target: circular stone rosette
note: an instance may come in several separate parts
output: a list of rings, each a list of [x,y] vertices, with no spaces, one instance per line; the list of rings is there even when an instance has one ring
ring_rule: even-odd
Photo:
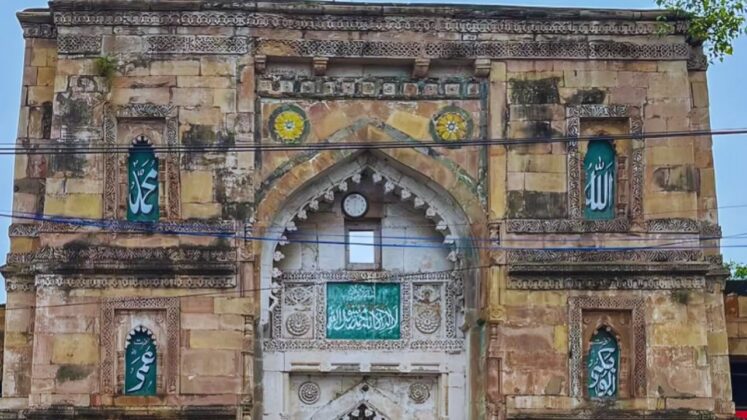
[[[474,125],[472,118],[469,113],[461,108],[453,106],[447,106],[440,111],[431,119],[431,133],[434,140],[449,143],[456,143],[470,139],[472,136]]]
[[[283,105],[274,110],[270,116],[269,123],[269,130],[273,138],[277,141],[285,143],[299,143],[305,140],[309,132],[310,125],[305,112],[300,108],[294,105]]]
[[[297,312],[290,315],[286,320],[286,328],[289,333],[294,336],[301,336],[306,334],[310,329],[311,325],[311,321],[307,315],[303,313]]]
[[[313,382],[305,382],[299,386],[298,393],[298,397],[304,404],[311,405],[315,403],[319,400],[320,396],[320,389],[319,385]]]
[[[430,397],[430,388],[427,384],[420,382],[415,382],[410,385],[409,390],[409,397],[414,403],[418,404],[422,404],[426,402]]]

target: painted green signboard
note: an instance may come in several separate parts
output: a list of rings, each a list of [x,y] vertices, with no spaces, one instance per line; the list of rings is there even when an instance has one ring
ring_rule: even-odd
[[[157,222],[159,219],[159,201],[158,161],[151,146],[137,144],[130,149],[128,161],[128,189],[127,220],[141,222]]]
[[[126,348],[125,361],[125,382],[124,393],[127,395],[138,395],[145,396],[156,395],[157,361],[157,352],[154,340],[144,331],[136,331],[130,338],[129,343]]]
[[[614,219],[615,213],[615,152],[613,146],[605,140],[590,141],[584,163],[584,167],[586,179],[585,190],[585,218],[593,220]]]
[[[344,339],[367,340],[400,339],[400,283],[327,283],[327,322],[326,333],[328,339]]]
[[[620,353],[617,341],[611,334],[606,331],[601,330],[596,333],[592,339],[588,357],[588,382],[589,396],[593,398],[613,398],[617,396],[620,361]]]

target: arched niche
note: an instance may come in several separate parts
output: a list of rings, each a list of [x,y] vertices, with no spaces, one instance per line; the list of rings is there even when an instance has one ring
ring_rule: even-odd
[[[141,325],[130,331],[127,335],[124,358],[124,383],[123,392],[125,395],[148,396],[153,396],[157,394],[158,389],[157,385],[158,381],[158,353],[155,335],[147,328]]]
[[[414,369],[446,387],[439,397],[449,400],[433,404],[434,415],[458,419],[466,416],[467,404],[469,344],[465,313],[475,308],[479,282],[478,253],[471,240],[470,222],[457,201],[436,183],[379,155],[364,153],[340,162],[291,193],[268,226],[254,234],[263,236],[260,265],[261,287],[261,319],[263,404],[266,418],[309,418],[295,415],[295,409],[310,413],[332,399],[324,382],[319,385],[321,399],[311,405],[298,401],[293,388],[294,374],[317,372],[328,378],[334,376],[338,365],[345,366],[346,374],[392,378],[395,383]],[[333,289],[341,284],[370,288],[370,299],[377,299],[379,290],[388,289],[389,296],[398,296],[386,306],[376,300],[372,307],[387,309],[399,323],[399,334],[382,336],[339,336],[330,333]],[[344,247],[346,218],[341,209],[341,200],[352,192],[359,192],[369,197],[381,224],[380,234],[382,247],[381,265],[376,270],[354,270],[346,265]],[[352,290],[342,291],[349,297]]]

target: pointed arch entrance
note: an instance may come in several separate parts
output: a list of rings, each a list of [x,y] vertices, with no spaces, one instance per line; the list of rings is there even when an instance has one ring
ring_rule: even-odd
[[[378,401],[380,413],[402,412],[403,418],[467,418],[469,341],[464,332],[465,312],[474,307],[478,272],[466,269],[474,264],[476,252],[470,241],[470,222],[458,204],[442,187],[378,155],[365,153],[340,161],[289,196],[263,234],[260,266],[262,342],[261,380],[264,418],[311,419],[335,402],[355,382],[394,398]],[[355,246],[375,248],[381,253],[378,263],[360,270],[349,262]],[[352,193],[363,196],[368,203],[363,216],[353,217],[343,209],[343,200]],[[376,239],[369,245],[354,242],[350,232],[371,229]],[[366,400],[360,399],[345,408],[352,412]]]

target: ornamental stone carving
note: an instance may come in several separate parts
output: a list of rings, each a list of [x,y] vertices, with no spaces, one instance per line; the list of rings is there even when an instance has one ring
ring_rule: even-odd
[[[300,312],[296,312],[287,317],[285,325],[287,330],[291,335],[296,336],[301,336],[306,335],[309,331],[311,327],[311,320],[307,314]]]
[[[417,404],[422,404],[426,402],[430,397],[430,386],[422,382],[414,382],[409,386],[408,395],[413,402]]]
[[[302,402],[307,405],[313,405],[319,400],[321,392],[319,385],[317,383],[309,381],[310,382],[305,382],[300,385],[298,391],[298,396],[301,401]]]

